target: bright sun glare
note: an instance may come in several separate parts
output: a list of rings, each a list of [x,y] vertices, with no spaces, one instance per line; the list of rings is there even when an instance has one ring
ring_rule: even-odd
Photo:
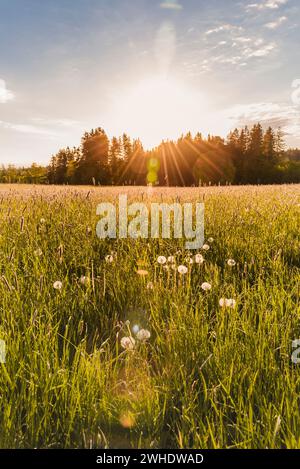
[[[127,134],[141,138],[146,149],[152,148],[160,143],[162,139],[177,139],[181,134],[195,129],[205,131],[207,126],[205,121],[204,121],[207,109],[207,102],[205,96],[189,88],[175,80],[162,76],[158,76],[146,79],[131,88],[115,99],[113,110],[114,119],[112,127],[115,133],[119,133],[123,132],[125,127]]]

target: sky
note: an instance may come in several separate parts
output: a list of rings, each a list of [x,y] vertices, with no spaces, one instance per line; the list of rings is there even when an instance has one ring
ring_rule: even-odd
[[[96,127],[103,127],[110,137],[126,132],[135,138],[140,138],[147,149],[158,144],[161,139],[176,138],[187,131],[217,134],[225,137],[231,129],[259,121],[265,126],[283,127],[288,146],[300,146],[300,0],[28,0],[27,0],[0,0],[0,164],[28,165],[34,162],[47,164],[54,153],[64,146],[78,146],[83,132]]]

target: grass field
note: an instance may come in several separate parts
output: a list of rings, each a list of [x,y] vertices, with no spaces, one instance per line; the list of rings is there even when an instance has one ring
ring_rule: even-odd
[[[300,186],[239,187],[176,189],[116,188],[0,186],[0,338],[6,342],[6,363],[0,364],[0,447],[26,448],[41,447],[93,448],[98,447],[121,448],[134,447],[171,448],[300,448],[300,366],[291,363],[292,341],[300,338],[299,271]],[[205,237],[210,249],[200,251],[205,261],[191,264],[182,240],[101,240],[96,236],[97,202],[115,199],[119,193],[128,193],[130,199],[136,201],[205,201]],[[151,332],[150,338],[138,341],[137,328]],[[159,256],[175,256],[175,261],[162,265],[157,262]],[[178,265],[188,266],[188,273],[180,275]],[[203,290],[203,282],[211,284],[211,289]],[[223,298],[234,300],[223,305]],[[123,347],[134,343],[132,350]],[[123,337],[133,337],[126,342]]]

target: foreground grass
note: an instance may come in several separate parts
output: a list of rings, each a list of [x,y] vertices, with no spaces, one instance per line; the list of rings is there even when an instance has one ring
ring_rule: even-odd
[[[158,256],[176,256],[176,265],[187,265],[183,244],[177,240],[100,241],[95,234],[97,202],[113,199],[124,189],[2,187],[0,191],[0,339],[5,340],[7,350],[6,363],[0,365],[0,447],[80,447],[277,448],[300,448],[300,367],[291,363],[292,341],[300,338],[299,275],[300,186],[187,189],[157,189],[149,196],[145,188],[126,189],[132,200],[205,200],[206,239],[212,237],[209,251],[201,251],[206,260],[203,265],[191,265],[186,276],[180,276],[176,270],[166,270],[156,262]],[[152,338],[145,343],[137,343],[133,352],[125,351],[120,344],[122,337],[132,334],[134,325],[149,329]],[[235,309],[220,308],[219,299],[225,297],[237,300]],[[203,282],[210,282],[213,289],[205,292],[200,288]],[[105,256],[115,250],[114,262],[106,263]],[[63,282],[61,290],[56,290],[52,285],[57,281]],[[226,264],[229,257],[237,262],[232,268]],[[137,270],[148,270],[148,276],[137,275]]]

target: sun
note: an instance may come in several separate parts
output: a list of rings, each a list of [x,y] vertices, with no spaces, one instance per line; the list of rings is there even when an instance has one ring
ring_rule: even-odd
[[[133,86],[126,89],[114,99],[113,112],[114,119],[112,126],[116,134],[126,131],[129,135],[140,138],[147,150],[158,145],[162,140],[178,138],[181,134],[195,129],[200,130],[206,127],[205,122],[205,115],[207,107],[206,97],[200,92],[192,89],[175,79],[164,76],[153,76],[143,80]]]

